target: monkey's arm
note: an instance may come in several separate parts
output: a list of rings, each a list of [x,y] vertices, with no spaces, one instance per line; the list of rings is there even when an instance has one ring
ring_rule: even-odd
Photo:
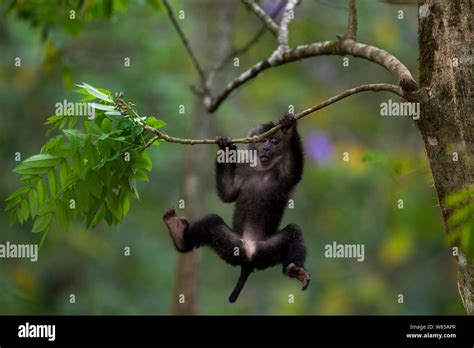
[[[293,114],[287,112],[280,121],[282,131],[288,139],[289,145],[289,150],[285,159],[286,162],[284,167],[286,171],[283,176],[285,178],[289,185],[296,185],[301,180],[303,172],[304,158],[303,146],[299,135],[297,131],[297,124]]]
[[[223,202],[232,202],[236,200],[238,196],[239,192],[239,186],[236,173],[237,165],[236,163],[219,163],[219,156],[217,156],[216,161],[216,179],[217,191],[219,196]],[[232,144],[230,138],[221,136],[216,139],[220,150],[225,150],[228,146],[229,150],[236,150],[236,146]]]

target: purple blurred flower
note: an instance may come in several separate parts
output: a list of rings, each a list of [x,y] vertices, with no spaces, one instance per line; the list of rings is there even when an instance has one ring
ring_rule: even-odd
[[[310,157],[316,162],[320,164],[324,164],[328,163],[332,154],[333,149],[333,145],[329,137],[322,132],[318,131],[313,131],[315,132],[310,133],[307,138],[306,143]]]
[[[280,1],[276,0],[265,0],[260,3],[261,8],[265,11],[267,15],[271,16],[278,8],[280,4]],[[280,20],[282,15],[284,11],[285,6],[283,6],[278,13],[278,14],[275,19],[276,21]]]

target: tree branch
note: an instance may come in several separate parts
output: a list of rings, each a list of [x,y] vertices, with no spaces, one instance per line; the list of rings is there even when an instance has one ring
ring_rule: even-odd
[[[277,36],[279,28],[272,18],[270,18],[262,8],[252,0],[242,0],[243,3],[259,18],[272,33],[273,35]]]
[[[299,0],[288,0],[283,18],[282,18],[278,32],[278,38],[277,36],[278,44],[278,50],[281,52],[287,49],[289,45],[289,41],[288,26],[290,22],[294,17],[294,7],[298,4]]]
[[[353,40],[356,40],[357,32],[357,12],[355,2],[355,0],[349,0],[349,8],[348,25],[348,29],[347,38],[349,38]]]
[[[292,11],[298,2],[297,0],[288,0],[284,17],[279,28],[278,38],[279,46],[270,57],[259,62],[230,82],[226,86],[217,96],[204,98],[204,103],[209,112],[214,112],[219,108],[220,104],[230,96],[232,92],[250,80],[254,79],[264,70],[305,58],[323,55],[338,55],[342,56],[349,55],[365,59],[378,64],[382,66],[395,75],[398,83],[405,93],[407,100],[414,101],[418,101],[426,98],[426,93],[418,87],[409,70],[395,57],[386,51],[376,47],[360,43],[353,39],[356,35],[357,27],[355,0],[349,0],[349,9],[348,32],[346,36],[342,37],[338,37],[338,40],[331,41],[317,42],[292,48],[288,47],[288,25],[290,18],[290,11]],[[244,3],[253,4],[258,7],[252,0],[242,0]]]
[[[206,75],[195,55],[186,36],[182,30],[178,22],[177,21],[172,8],[170,4],[169,4],[167,0],[162,0],[165,7],[168,15],[183,44],[189,55],[195,68],[198,73],[201,83],[203,89],[208,92],[206,81]]]
[[[314,112],[330,105],[351,95],[362,92],[369,91],[387,91],[398,95],[404,98],[407,96],[400,87],[390,84],[381,83],[379,84],[372,84],[362,85],[345,91],[322,102],[314,106],[295,114],[295,118],[298,120]],[[163,140],[167,142],[192,145],[199,144],[216,144],[216,139],[187,139],[170,136],[150,126],[146,125],[144,129],[156,135],[144,146],[149,147],[155,140]],[[249,143],[260,142],[277,132],[282,126],[278,124],[266,132],[256,136],[235,139],[231,140],[233,144],[240,143]]]
[[[323,55],[339,55],[343,56],[348,54],[357,57],[363,58],[381,65],[394,74],[403,90],[407,92],[413,92],[418,90],[418,86],[407,68],[396,58],[387,52],[376,47],[359,43],[349,39],[343,39],[336,41],[317,42],[309,45],[304,45],[289,49],[278,56],[273,55],[269,58],[259,62],[232,81],[228,83],[226,87],[220,94],[213,98],[211,103],[207,107],[210,112],[214,112],[227,97],[236,89],[248,81],[256,77],[263,71],[269,68],[286,64],[298,60]],[[408,100],[417,100],[416,96],[407,94]]]
[[[241,55],[245,53],[253,47],[257,43],[267,30],[266,24],[263,24],[259,31],[241,47],[234,50],[226,57],[213,68],[214,73],[220,70],[233,58]],[[276,8],[270,16],[273,20],[275,18],[285,5],[285,0],[281,0],[280,4]]]

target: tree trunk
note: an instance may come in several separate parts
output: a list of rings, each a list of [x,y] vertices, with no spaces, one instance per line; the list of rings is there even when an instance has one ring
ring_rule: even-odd
[[[452,212],[443,202],[448,194],[462,190],[473,184],[474,170],[474,119],[472,113],[474,109],[472,83],[474,79],[473,66],[472,40],[474,33],[471,15],[474,11],[473,1],[469,0],[453,0],[449,1],[421,0],[419,4],[419,43],[420,51],[419,66],[421,87],[426,88],[429,96],[428,101],[421,103],[421,117],[417,124],[423,138],[435,185],[441,210],[441,215],[446,233],[450,233],[448,218]],[[474,314],[474,260],[469,259],[461,251],[457,257],[458,271],[458,288],[465,308],[468,314]]]
[[[210,187],[208,178],[210,169],[211,162],[207,148],[191,146],[186,146],[185,173],[183,187],[183,198],[185,202],[185,208],[183,214],[190,222],[205,214],[207,196]],[[185,254],[179,254],[172,306],[172,314],[180,315],[197,313],[197,287],[201,254],[200,248]],[[211,116],[204,108],[198,99],[196,106],[192,112],[192,128],[190,136],[193,138],[202,138],[208,136],[212,125]],[[184,302],[180,300],[180,295],[184,295]]]
[[[215,2],[211,0],[194,3],[192,9],[192,13],[199,29],[195,38],[191,41],[195,44],[197,53],[208,70],[213,67],[220,61],[229,54],[231,47],[235,13],[238,2],[231,0]],[[206,204],[208,194],[213,191],[209,184],[215,182],[209,178],[214,172],[214,160],[210,158],[208,147],[186,146],[185,174],[183,186],[183,194],[186,206],[183,215],[192,221],[201,217],[207,213]],[[198,281],[201,253],[199,249],[189,253],[179,255],[171,313],[181,315],[191,315],[197,313]],[[210,137],[215,133],[215,123],[211,114],[204,108],[201,98],[197,97],[191,117],[192,128],[189,137],[198,139]],[[184,297],[184,303],[180,302],[179,297],[182,293]],[[212,89],[213,85],[207,86]]]

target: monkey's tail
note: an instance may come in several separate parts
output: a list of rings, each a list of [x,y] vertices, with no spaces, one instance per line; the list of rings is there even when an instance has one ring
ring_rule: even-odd
[[[234,303],[237,299],[238,298],[241,291],[244,286],[247,279],[252,272],[253,272],[253,268],[249,267],[246,267],[242,266],[241,269],[241,273],[237,283],[234,289],[229,297],[229,302]]]

